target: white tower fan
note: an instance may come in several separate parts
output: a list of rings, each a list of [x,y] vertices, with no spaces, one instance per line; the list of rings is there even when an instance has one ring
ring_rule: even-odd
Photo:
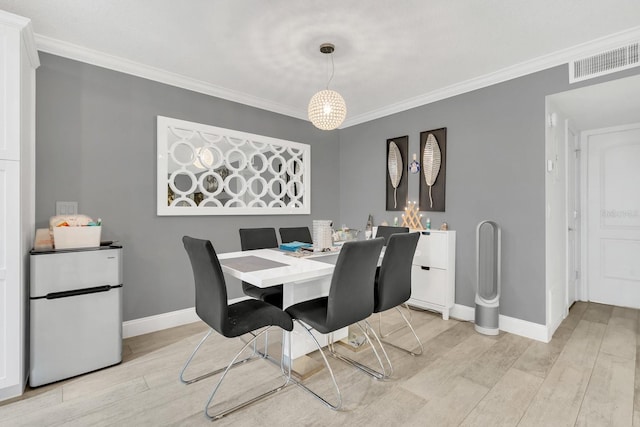
[[[477,256],[476,261],[477,283],[477,289],[475,301],[475,330],[481,334],[490,335],[499,335],[499,302],[501,286],[501,229],[495,221],[482,221],[477,225],[476,242],[476,248]]]

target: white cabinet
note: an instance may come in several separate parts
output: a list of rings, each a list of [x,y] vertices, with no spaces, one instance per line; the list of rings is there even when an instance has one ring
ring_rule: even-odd
[[[437,311],[443,313],[443,319],[448,319],[450,310],[455,302],[455,231],[421,230],[420,238],[414,256],[412,268],[412,294],[408,304],[418,307]]]
[[[27,357],[25,349],[26,339],[28,280],[28,254],[32,244],[35,224],[35,69],[39,64],[29,20],[0,10],[0,401],[22,394],[26,383]]]

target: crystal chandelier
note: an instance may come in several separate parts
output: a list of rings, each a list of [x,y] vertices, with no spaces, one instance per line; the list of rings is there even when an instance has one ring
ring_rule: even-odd
[[[335,47],[332,43],[325,43],[320,46],[320,53],[331,55],[331,75],[329,79],[325,90],[318,91],[311,99],[308,106],[308,116],[313,125],[322,130],[332,130],[338,128],[342,123],[346,116],[346,105],[344,99],[338,92],[328,89],[329,84],[332,80],[334,71],[333,54]]]

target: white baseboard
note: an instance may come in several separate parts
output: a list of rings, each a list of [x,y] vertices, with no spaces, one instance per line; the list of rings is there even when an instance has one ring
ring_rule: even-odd
[[[475,316],[475,308],[466,306],[465,305],[455,304],[450,311],[450,317],[460,320],[474,322]]]
[[[129,321],[123,322],[123,338],[127,338],[199,321],[199,317],[195,314],[195,307],[184,309]],[[551,337],[547,326],[507,316],[499,315],[499,328],[500,330],[543,342],[549,342]],[[463,305],[455,304],[450,313],[450,317],[461,320],[473,322],[475,318],[475,308]],[[247,297],[241,297],[229,301],[230,304],[247,299]]]
[[[550,341],[551,337],[547,326],[503,315],[499,315],[499,330],[511,333],[546,343]],[[462,305],[456,303],[449,313],[451,317],[461,320],[473,322],[475,319],[475,308]]]
[[[17,397],[23,394],[24,387],[18,384],[14,385],[13,385],[6,388],[0,389],[0,402],[6,400],[16,397]]]
[[[198,321],[199,319],[195,312],[195,307],[189,308],[133,320],[123,322],[123,338],[128,338],[178,326]]]
[[[128,338],[178,326],[199,321],[200,319],[195,312],[195,307],[191,307],[185,309],[164,313],[157,315],[132,320],[123,322],[123,338]],[[229,301],[229,305],[246,299],[247,297],[241,297]]]

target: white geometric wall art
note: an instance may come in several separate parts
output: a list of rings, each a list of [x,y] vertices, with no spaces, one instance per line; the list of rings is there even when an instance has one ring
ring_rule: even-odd
[[[157,215],[253,215],[310,214],[310,163],[310,145],[165,117],[157,116]]]

